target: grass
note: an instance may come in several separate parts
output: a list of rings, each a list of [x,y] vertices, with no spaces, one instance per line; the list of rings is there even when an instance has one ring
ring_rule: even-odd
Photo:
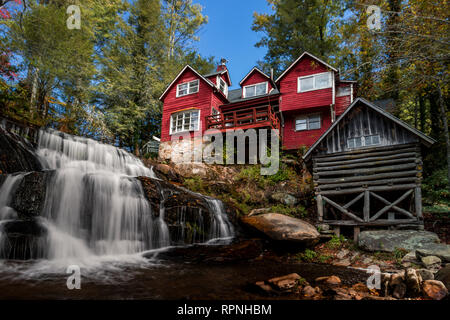
[[[307,214],[307,210],[303,207],[304,206],[298,205],[294,207],[287,206],[287,205],[278,204],[271,207],[271,212],[278,213],[292,217],[297,218],[304,218]]]

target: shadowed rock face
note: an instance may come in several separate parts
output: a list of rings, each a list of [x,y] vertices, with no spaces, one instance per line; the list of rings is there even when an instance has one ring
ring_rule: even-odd
[[[16,220],[3,223],[0,227],[1,231],[0,238],[0,259],[9,259],[22,260],[46,258],[46,249],[48,245],[47,236],[47,229],[35,220]]]
[[[26,218],[31,218],[39,216],[41,213],[45,202],[47,186],[54,172],[52,171],[43,171],[39,172],[32,172],[23,177],[14,195],[11,206],[19,213],[19,217]]]
[[[0,127],[0,173],[6,174],[9,173],[21,172],[38,171],[42,169],[41,163],[40,162],[34,153],[34,148],[28,141],[17,135],[11,134]]]

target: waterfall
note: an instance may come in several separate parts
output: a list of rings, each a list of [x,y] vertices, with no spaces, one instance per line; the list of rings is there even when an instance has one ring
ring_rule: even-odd
[[[17,214],[14,209],[9,206],[15,189],[18,185],[24,176],[24,174],[17,174],[15,175],[8,175],[3,183],[0,187],[0,221],[5,220],[13,219],[17,218]]]
[[[213,220],[211,225],[209,239],[217,239],[230,238],[234,236],[234,231],[233,227],[229,221],[226,214],[224,206],[222,202],[216,199],[210,198],[205,198],[213,213]]]
[[[43,208],[37,223],[45,228],[45,257],[51,260],[67,262],[72,261],[87,261],[94,257],[127,256],[153,249],[166,247],[172,244],[169,228],[165,221],[167,195],[161,187],[159,212],[152,212],[152,207],[147,199],[141,183],[136,177],[141,176],[157,179],[152,169],[147,167],[136,157],[121,149],[86,138],[74,136],[48,129],[40,131],[36,153],[44,170],[52,170],[47,187]],[[233,232],[220,201],[196,194],[203,198],[213,216],[209,233],[203,240],[232,237]],[[3,219],[17,219],[17,213],[8,206],[15,189],[25,174],[7,176],[0,190],[0,243],[5,236],[1,232]]]

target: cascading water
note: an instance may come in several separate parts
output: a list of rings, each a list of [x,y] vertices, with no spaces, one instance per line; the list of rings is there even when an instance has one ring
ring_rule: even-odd
[[[95,257],[114,257],[134,254],[171,245],[172,243],[168,226],[165,221],[165,194],[161,190],[159,212],[155,212],[147,199],[140,181],[134,177],[141,176],[157,179],[152,169],[145,167],[139,159],[121,149],[85,138],[77,137],[52,130],[42,130],[39,137],[37,153],[43,168],[53,172],[47,186],[45,202],[38,222],[45,226],[47,243],[45,258],[56,261],[88,261]],[[218,238],[230,238],[233,234],[233,230],[224,212],[223,206],[220,201],[202,196],[212,214],[211,228],[208,235],[202,239],[206,241]],[[25,174],[9,175],[1,187],[0,202],[0,220],[17,217],[15,211],[8,206],[15,188]]]

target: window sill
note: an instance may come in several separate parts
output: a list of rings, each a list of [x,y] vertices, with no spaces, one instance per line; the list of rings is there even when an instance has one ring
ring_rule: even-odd
[[[298,89],[297,93],[303,93],[308,92],[321,90],[333,88],[331,86],[329,87],[321,88],[317,89],[303,90],[299,91]]]
[[[198,90],[197,92],[185,94],[186,95],[176,95],[176,98],[180,98],[185,97],[191,95],[193,95],[199,93]]]

